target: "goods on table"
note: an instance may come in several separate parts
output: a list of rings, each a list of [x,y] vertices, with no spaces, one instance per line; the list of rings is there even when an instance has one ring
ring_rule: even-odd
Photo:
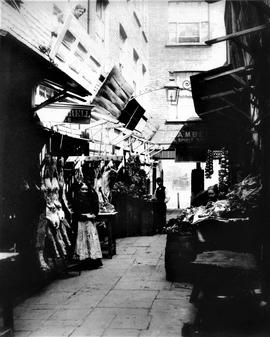
[[[115,212],[115,208],[114,207],[111,203],[107,202],[101,202],[99,205],[99,213],[111,213]]]
[[[117,176],[116,180],[112,188],[112,192],[124,195],[122,194],[128,195],[132,197],[142,199],[147,194],[148,190],[148,179],[145,170],[141,168],[142,165],[138,156],[130,156],[127,161],[122,175]]]
[[[262,187],[260,176],[247,176],[244,180],[237,184],[232,187],[231,191],[227,195],[229,201],[230,207],[230,212],[239,212],[240,214],[244,214],[248,212],[252,209],[257,208],[260,202],[261,197]]]
[[[239,183],[234,185],[227,194],[225,199],[214,202],[208,202],[206,206],[192,207],[186,209],[181,211],[179,217],[182,221],[186,221],[194,223],[207,219],[234,218],[241,218],[249,216],[251,211],[257,208],[259,205],[261,197],[262,187],[261,181],[259,176],[249,176]]]
[[[164,230],[165,233],[176,233],[180,235],[192,235],[194,232],[194,227],[190,222],[182,221],[178,218],[174,219],[172,219],[168,221],[168,225]]]

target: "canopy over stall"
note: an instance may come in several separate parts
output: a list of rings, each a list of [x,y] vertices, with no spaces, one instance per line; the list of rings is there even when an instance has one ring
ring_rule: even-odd
[[[252,67],[241,67],[234,70],[231,65],[226,65],[219,68],[214,69],[192,76],[191,77],[192,95],[196,112],[207,124],[211,141],[216,144],[231,145],[237,142],[241,142],[245,143],[253,124],[254,118],[252,114],[256,107],[256,100],[253,92],[253,88],[250,82],[250,74],[253,72]]]

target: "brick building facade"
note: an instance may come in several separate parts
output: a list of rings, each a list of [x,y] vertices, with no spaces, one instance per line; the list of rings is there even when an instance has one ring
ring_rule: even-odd
[[[169,1],[149,1],[149,59],[150,85],[154,88],[162,87],[168,83],[169,79],[174,79],[180,87],[189,89],[189,77],[199,72],[223,65],[226,60],[225,44],[219,44],[210,47],[205,44],[205,40],[224,35],[224,1],[209,4],[205,1]],[[160,173],[163,177],[171,196],[168,206],[173,208],[189,206],[191,195],[190,187],[191,183],[191,170],[196,167],[195,159],[177,159],[181,162],[176,162],[176,149],[169,146],[177,136],[179,131],[183,126],[183,122],[191,118],[195,119],[199,117],[195,113],[191,92],[187,90],[181,90],[178,105],[172,105],[167,102],[165,90],[158,90],[149,94],[151,102],[149,113],[155,120],[158,130],[152,140],[170,150],[161,152],[157,158],[162,158],[159,165]],[[206,186],[214,183],[215,179],[205,181]],[[194,150],[190,150],[191,155]]]

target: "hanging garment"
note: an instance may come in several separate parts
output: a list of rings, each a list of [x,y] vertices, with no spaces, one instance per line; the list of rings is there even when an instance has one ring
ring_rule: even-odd
[[[92,259],[101,259],[102,255],[100,243],[96,226],[93,222],[88,219],[84,221],[78,221],[78,230],[75,248],[74,258],[80,260],[84,260],[89,258]]]

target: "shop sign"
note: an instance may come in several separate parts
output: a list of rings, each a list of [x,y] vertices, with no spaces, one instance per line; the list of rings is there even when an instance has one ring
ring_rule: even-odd
[[[206,143],[208,140],[208,131],[206,130],[180,130],[176,138],[175,139],[175,144],[199,144]]]
[[[188,124],[188,123],[184,125],[183,126],[177,135],[174,142],[176,144],[198,144],[205,143],[209,141],[209,135],[208,130],[205,125],[199,124],[192,124]]]
[[[87,107],[89,108],[74,108],[70,110],[70,111],[63,122],[70,123],[84,124],[88,124],[90,123],[91,115],[91,108]]]

